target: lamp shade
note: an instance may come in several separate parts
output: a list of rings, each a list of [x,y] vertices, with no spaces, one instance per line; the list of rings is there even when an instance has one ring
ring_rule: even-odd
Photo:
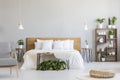
[[[19,24],[18,29],[20,30],[24,30],[24,28],[22,24]]]

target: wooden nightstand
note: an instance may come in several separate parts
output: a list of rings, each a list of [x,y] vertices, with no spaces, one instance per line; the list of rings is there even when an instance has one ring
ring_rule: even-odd
[[[25,52],[25,48],[16,48],[17,54],[17,59],[19,62],[23,61],[23,56]]]
[[[93,51],[92,50],[94,49],[91,48],[81,48],[81,53],[83,57],[84,61],[91,62],[92,62],[92,58],[93,54],[92,55]]]

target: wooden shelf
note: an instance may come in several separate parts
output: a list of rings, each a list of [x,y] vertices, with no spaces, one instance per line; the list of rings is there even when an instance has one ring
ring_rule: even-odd
[[[116,40],[118,38],[114,38],[110,39],[112,38],[107,38],[107,40]]]
[[[118,53],[118,35],[117,37],[118,32],[117,31],[119,30],[115,29],[103,28],[96,28],[95,31],[95,47],[96,57],[96,61],[101,62],[102,62],[101,59],[102,56],[105,56],[106,61],[104,62],[111,62],[119,60],[117,59]],[[109,36],[107,32],[111,30],[115,32],[114,37],[115,38],[109,38]],[[104,47],[106,43],[108,43],[108,45],[114,45],[114,47],[110,47],[108,46]],[[103,41],[102,43],[100,42],[99,42],[99,38],[103,38],[104,43]],[[107,53],[113,53],[111,52],[115,52],[115,55],[110,55]],[[103,33],[101,32],[106,32],[106,34],[99,34],[99,32]],[[99,48],[99,44],[101,47],[103,44],[103,47]],[[104,48],[104,51],[100,51],[103,49]]]
[[[115,49],[117,47],[107,47],[107,49]]]
[[[103,42],[101,43],[102,42],[97,42],[97,44],[104,44],[107,42]]]
[[[97,34],[97,36],[107,36],[105,35]]]

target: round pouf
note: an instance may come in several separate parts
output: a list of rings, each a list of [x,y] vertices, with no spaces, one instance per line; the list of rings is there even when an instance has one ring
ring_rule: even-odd
[[[90,70],[90,72],[89,72],[91,77],[98,78],[111,78],[115,76],[115,73],[109,70]]]

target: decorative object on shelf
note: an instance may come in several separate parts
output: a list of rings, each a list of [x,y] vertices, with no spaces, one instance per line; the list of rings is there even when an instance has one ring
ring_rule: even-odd
[[[112,19],[108,18],[108,28],[112,28],[111,20]]]
[[[115,55],[115,52],[110,53],[113,55]]]
[[[17,41],[18,45],[19,48],[23,48],[24,43],[25,42],[21,39]]]
[[[100,39],[99,37],[99,42],[102,43],[104,42],[104,40],[102,36]]]
[[[47,60],[49,61],[44,61],[37,65],[37,70],[44,70],[42,71],[49,70],[62,70],[66,69],[66,62],[65,61],[55,60]]]
[[[101,61],[104,62],[105,60],[105,55],[101,55]]]
[[[109,38],[113,39],[114,37],[115,32],[112,30],[111,30],[107,33],[109,34]]]
[[[116,24],[115,26],[117,19],[117,17],[115,16],[113,16],[112,19],[111,23],[112,21],[112,28],[116,28]]]
[[[89,48],[88,42],[89,41],[85,40],[85,48]]]
[[[98,53],[98,60],[100,63],[101,59],[101,53]]]
[[[99,24],[98,23],[98,28],[103,28],[103,24],[102,23],[104,22],[105,18],[97,18],[96,20]]]

